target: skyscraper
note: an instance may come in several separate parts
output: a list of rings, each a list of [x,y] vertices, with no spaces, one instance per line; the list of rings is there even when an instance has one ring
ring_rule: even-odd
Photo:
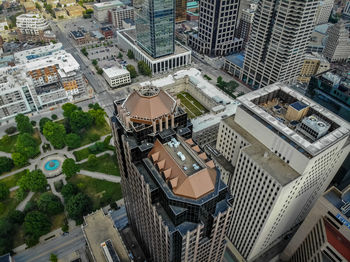
[[[308,98],[303,96],[282,83],[277,83],[239,97],[241,104],[237,109],[235,116],[224,119],[220,124],[216,148],[236,168],[228,181],[228,185],[233,195],[233,216],[229,230],[228,237],[240,254],[246,259],[250,261],[279,241],[292,229],[304,219],[315,202],[329,184],[347,155],[349,151],[348,141],[350,132],[350,124],[335,115]]]
[[[144,251],[152,261],[166,262],[195,261],[206,261],[210,262],[221,261],[225,245],[225,239],[232,212],[230,205],[231,199],[227,186],[220,180],[220,173],[213,162],[191,138],[192,130],[192,125],[187,118],[187,114],[168,93],[153,87],[146,87],[131,93],[125,100],[115,101],[115,116],[111,120],[121,175],[121,184],[129,221],[136,236],[144,248]]]
[[[175,0],[135,0],[134,2],[136,31],[137,43],[150,55],[154,58],[165,56],[174,53],[175,46],[174,43],[175,13]]]
[[[242,38],[243,40],[243,48],[245,47],[248,41],[251,30],[252,25],[254,17],[254,16],[257,6],[256,4],[250,4],[250,7],[242,10],[241,16],[237,30],[236,34],[238,38]]]
[[[212,56],[221,56],[229,54],[239,50],[242,46],[242,39],[235,38],[235,31],[239,6],[239,0],[228,0],[224,1],[218,0],[201,0],[199,3],[199,10],[198,33],[189,35],[188,44],[194,49],[201,53]]]
[[[296,78],[300,71],[303,61],[305,50],[308,44],[314,25],[314,20],[318,2],[317,0],[311,0],[307,1],[301,0],[288,0],[284,1],[268,0],[260,0],[254,19],[249,43],[246,52],[243,68],[242,80],[250,86],[254,88],[259,88],[278,81],[287,82]]]
[[[187,0],[176,0],[176,20],[175,18],[176,23],[178,23],[186,21],[187,4]]]
[[[333,8],[334,2],[334,0],[322,0],[324,1],[320,1],[318,6],[315,18],[315,25],[323,24],[328,22],[330,16]]]

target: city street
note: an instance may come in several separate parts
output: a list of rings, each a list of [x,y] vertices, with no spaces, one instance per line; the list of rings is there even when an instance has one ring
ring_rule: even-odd
[[[57,254],[58,258],[62,258],[83,247],[86,245],[86,244],[81,227],[78,227],[72,230],[71,230],[69,234],[55,238],[56,239],[48,240],[46,243],[38,245],[32,248],[26,250],[14,256],[15,262],[45,262],[49,261],[50,255],[52,253]]]

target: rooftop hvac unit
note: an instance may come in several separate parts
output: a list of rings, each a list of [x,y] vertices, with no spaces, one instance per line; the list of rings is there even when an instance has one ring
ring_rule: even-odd
[[[344,204],[341,208],[342,213],[345,214],[350,210],[350,202],[348,202]]]
[[[193,165],[194,170],[198,170],[200,168],[196,163],[194,164]]]
[[[178,153],[177,151],[177,154],[181,160],[181,161],[185,161],[186,157],[184,155],[180,150]]]

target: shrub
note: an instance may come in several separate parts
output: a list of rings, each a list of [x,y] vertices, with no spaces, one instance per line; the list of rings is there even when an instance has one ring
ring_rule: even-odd
[[[18,129],[14,126],[12,126],[10,127],[5,130],[6,134],[10,135],[11,134],[15,133],[17,130]]]
[[[52,114],[51,117],[52,120],[57,120],[58,118],[59,117],[55,114]]]

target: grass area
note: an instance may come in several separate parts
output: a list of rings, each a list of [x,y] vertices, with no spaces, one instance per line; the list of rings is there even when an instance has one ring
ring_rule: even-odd
[[[116,176],[120,176],[119,168],[118,165],[117,160],[115,155],[112,156],[108,154],[106,154],[99,157],[98,156],[98,161],[97,165],[93,167],[89,167],[87,162],[80,164],[81,169],[91,171],[99,172]]]
[[[9,189],[10,188],[11,188],[16,186],[18,181],[22,176],[26,174],[27,170],[28,169],[24,170],[13,175],[0,180],[1,183],[5,183]]]
[[[0,202],[0,217],[4,217],[12,210],[16,208],[16,207],[20,202],[15,197],[16,191],[11,191],[10,194],[9,198],[5,200]]]
[[[74,151],[73,153],[76,159],[76,161],[80,161],[84,159],[88,158],[88,157],[90,153],[89,149],[87,148],[82,149],[77,151]]]
[[[18,134],[10,136],[9,135],[9,140],[5,142],[2,138],[0,141],[0,151],[6,152],[8,153],[12,153],[14,152],[15,144],[17,140]]]
[[[65,217],[66,217],[64,212],[63,212],[61,213],[60,213],[56,215],[51,217],[50,220],[52,224],[51,227],[50,231],[52,231],[56,229],[61,228],[64,224]]]
[[[208,110],[187,92],[182,92],[177,95],[177,98],[181,99],[180,100],[182,105],[183,105],[185,110],[186,110],[189,115],[190,118],[194,118],[199,116],[207,112],[208,112]]]
[[[70,182],[77,185],[80,189],[82,191],[86,194],[91,198],[93,202],[93,206],[94,210],[95,210],[112,202],[112,201],[116,201],[122,198],[122,194],[121,187],[119,183],[114,183],[85,176],[81,175],[77,175],[72,177],[69,181]]]
[[[34,130],[33,137],[36,141],[38,146],[40,145],[42,141],[41,142],[40,134],[40,130],[39,132],[38,128],[35,128]]]
[[[216,85],[224,92],[233,98],[236,98],[236,95],[234,95],[235,90],[236,90],[239,85],[236,81],[232,80],[228,82],[226,82],[222,80],[219,81],[219,77]]]
[[[95,134],[99,136],[100,137],[111,133],[111,131],[110,127],[106,121],[105,122],[103,126],[104,127],[100,127],[94,126],[90,127],[82,136],[81,146],[83,146],[91,143],[95,141],[91,141],[90,137]]]
[[[21,225],[17,227],[15,231],[13,242],[13,247],[17,247],[23,244],[24,244],[24,240],[25,236],[24,227],[25,226]]]

